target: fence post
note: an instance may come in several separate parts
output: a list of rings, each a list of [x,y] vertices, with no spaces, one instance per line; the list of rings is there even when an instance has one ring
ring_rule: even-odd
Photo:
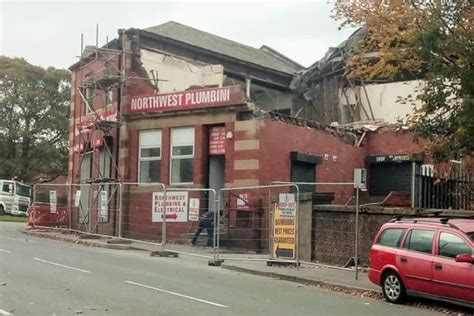
[[[122,238],[122,223],[123,219],[122,218],[123,214],[122,209],[123,189],[123,187],[122,183],[119,183],[119,190],[118,213],[119,211],[118,218],[118,231],[117,233],[119,238]]]
[[[214,190],[212,191],[214,199],[215,215],[217,214],[217,223],[215,220],[214,225],[214,227],[218,227],[214,230],[213,249],[213,256],[215,263],[217,260],[217,248],[219,247],[218,243],[218,239],[220,235],[220,207],[218,199],[216,197],[216,191]]]
[[[357,184],[356,189],[356,207],[355,222],[356,220],[355,227],[355,271],[356,271],[355,275],[355,279],[358,280],[358,237],[359,231],[358,233],[359,227],[358,228],[359,220],[359,187]]]
[[[167,191],[165,187],[163,197],[163,212],[162,231],[162,250],[164,253],[166,246],[166,212],[167,206],[166,201],[167,203],[166,196]]]

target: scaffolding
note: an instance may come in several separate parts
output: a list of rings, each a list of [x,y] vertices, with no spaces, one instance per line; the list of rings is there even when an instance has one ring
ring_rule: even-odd
[[[73,144],[73,152],[72,181],[91,185],[95,187],[87,193],[87,204],[79,209],[83,218],[79,220],[79,226],[83,225],[88,232],[98,232],[98,224],[103,220],[97,206],[96,223],[91,227],[89,215],[93,212],[84,212],[84,207],[88,209],[98,205],[102,192],[107,191],[108,205],[117,205],[121,180],[118,163],[120,148],[120,130],[123,120],[121,112],[124,100],[123,95],[127,85],[126,66],[127,54],[124,36],[111,42],[107,40],[105,46],[99,47],[98,38],[98,24],[96,30],[96,45],[83,47],[84,37],[81,33],[81,49],[77,74],[81,74],[74,81],[75,91],[80,97],[80,103],[76,98],[73,113],[73,127],[74,131]],[[78,161],[78,165],[74,165]]]

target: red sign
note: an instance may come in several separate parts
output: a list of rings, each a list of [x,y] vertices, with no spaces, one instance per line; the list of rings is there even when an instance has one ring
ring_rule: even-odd
[[[211,127],[209,133],[209,154],[212,155],[218,155],[225,154],[225,128],[224,126],[220,126],[218,127]]]
[[[240,86],[226,86],[228,87],[193,90],[171,93],[149,95],[132,97],[128,106],[128,114],[147,112],[154,112],[176,110],[186,109],[243,103],[245,101],[244,94]]]
[[[74,135],[76,138],[75,145],[73,149],[74,152],[80,152],[84,150],[85,146],[84,142],[88,139],[90,140],[90,146],[93,148],[98,148],[103,146],[104,142],[103,137],[99,131],[94,131],[93,126],[94,122],[98,120],[103,121],[110,121],[117,122],[117,111],[113,107],[97,115],[91,115],[78,123],[74,127]]]

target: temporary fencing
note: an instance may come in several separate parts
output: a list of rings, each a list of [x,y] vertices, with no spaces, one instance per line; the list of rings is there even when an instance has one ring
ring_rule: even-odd
[[[124,182],[122,185],[121,214],[118,221],[119,223],[118,236],[122,238],[157,243],[161,243],[163,237],[162,233],[163,213],[163,208],[165,196],[165,185],[160,183],[136,183]]]
[[[211,253],[203,254],[198,251],[201,247],[208,246],[212,247],[214,252],[216,251],[216,240],[215,236],[219,230],[213,228],[219,224],[217,217],[219,212],[215,212],[218,209],[216,197],[216,191],[213,189],[189,188],[173,188],[167,187],[165,195],[167,208],[159,210],[165,212],[162,223],[163,238],[162,242],[164,250],[190,255],[203,257],[212,259]],[[200,216],[209,210],[214,212],[209,220],[200,225]],[[190,244],[196,234],[195,244],[196,248]]]
[[[249,260],[268,261],[272,259],[298,263],[298,232],[297,222],[298,186],[293,184],[276,184],[274,185],[224,188],[219,191],[218,198],[218,209],[223,211],[223,227],[219,226],[216,234],[217,240],[216,245],[215,260]],[[285,215],[280,218],[282,202],[288,202]],[[217,212],[217,221],[221,222],[221,215]],[[275,217],[276,211],[278,209],[278,217]],[[279,238],[279,242],[275,242],[275,238]]]
[[[298,267],[300,262],[310,264],[321,262],[338,266],[355,266],[357,275],[359,260],[359,195],[360,189],[352,183],[341,183],[275,182],[269,185],[226,188],[220,190],[193,188],[170,188],[161,183],[122,183],[111,182],[84,184],[36,184],[33,189],[33,203],[30,209],[29,222],[32,226],[62,227],[94,235],[113,237],[158,245],[163,250],[204,257],[215,260],[242,260],[295,263]],[[200,216],[207,211],[214,211],[213,225],[200,227],[199,222]],[[197,248],[190,245],[194,234],[200,229],[202,233],[197,240]],[[208,240],[212,239],[212,250],[202,251]]]
[[[359,253],[360,249],[359,244],[360,231],[359,222],[359,198],[360,188],[352,182],[275,182],[273,183],[291,183],[297,185],[302,191],[300,195],[300,205],[308,205],[300,208],[300,216],[299,237],[302,242],[300,246],[300,261],[309,264],[321,262],[332,265],[349,267],[353,266],[355,270],[355,277],[358,278]]]

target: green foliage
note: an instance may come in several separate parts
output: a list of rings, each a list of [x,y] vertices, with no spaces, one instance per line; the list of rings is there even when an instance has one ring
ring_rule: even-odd
[[[66,70],[57,69],[50,67],[46,69],[32,65],[23,59],[0,56],[0,178],[10,178],[15,176],[20,180],[26,182],[47,181],[65,173],[67,169],[68,135],[68,116],[70,89],[70,73]]]
[[[342,20],[342,25],[364,26],[366,35],[357,52],[347,61],[348,77],[353,78],[369,79],[374,77],[383,78],[393,78],[395,74],[408,71],[424,78],[424,88],[417,97],[424,104],[408,120],[417,134],[430,140],[433,157],[439,160],[457,159],[474,153],[474,22],[474,0],[455,1],[453,0],[439,1],[412,0],[408,1],[354,0],[337,2],[334,10],[336,19]],[[365,57],[367,52],[379,51],[378,59]]]

